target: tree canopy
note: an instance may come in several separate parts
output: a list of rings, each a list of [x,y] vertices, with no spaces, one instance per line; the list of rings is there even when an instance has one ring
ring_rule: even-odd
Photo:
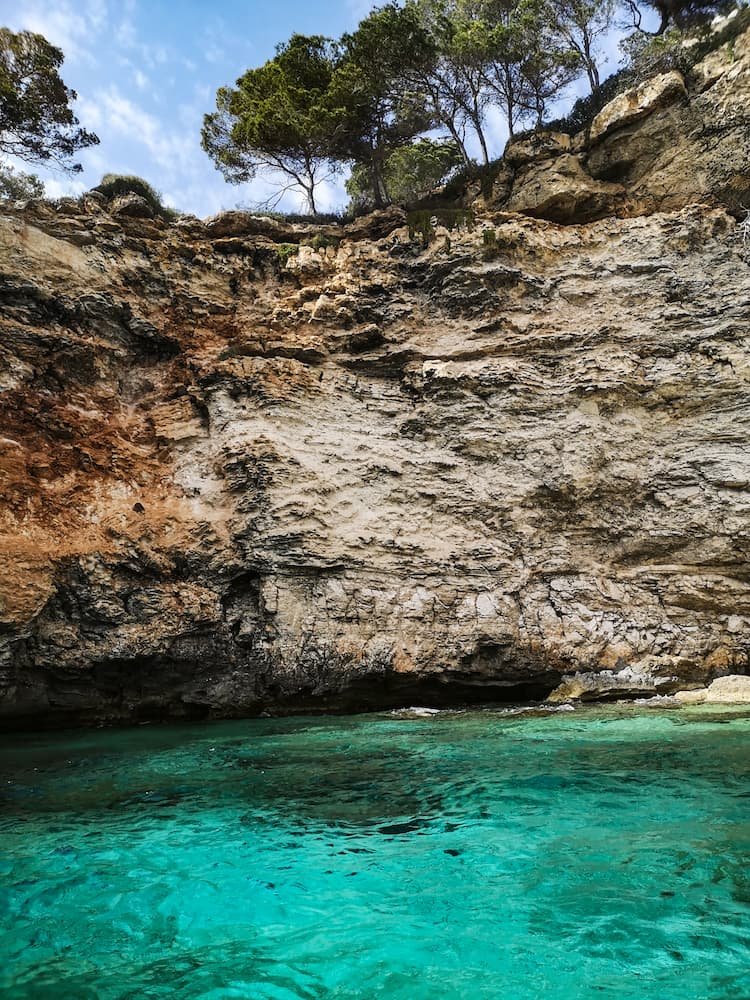
[[[368,169],[374,205],[379,206],[391,200],[387,187],[384,166],[386,160],[398,148],[411,142],[416,136],[432,127],[434,120],[419,91],[413,85],[413,72],[433,59],[433,49],[427,36],[411,8],[391,3],[374,11],[361,22],[356,31],[342,37],[340,60],[334,75],[334,91],[341,127],[334,154]]]
[[[437,141],[422,137],[413,143],[401,146],[390,154],[383,163],[382,174],[385,189],[393,202],[404,204],[413,203],[425,197],[448,178],[462,162],[460,150],[452,140]],[[365,166],[356,164],[346,184],[346,189],[354,208],[372,209],[375,205],[376,200],[371,173]]]
[[[234,88],[219,89],[216,111],[204,118],[203,146],[229,181],[251,180],[261,168],[273,168],[304,194],[309,211],[316,212],[315,192],[321,180],[344,166],[352,167],[348,188],[354,208],[417,198],[428,178],[438,185],[459,158],[469,168],[475,149],[485,165],[491,160],[486,123],[501,116],[511,139],[522,129],[541,129],[577,80],[585,78],[589,92],[575,107],[597,110],[603,101],[599,44],[611,31],[624,6],[636,9],[639,2],[661,11],[663,26],[671,19],[681,25],[732,0],[399,0],[371,10],[355,30],[337,40],[293,35],[264,66],[246,71]]]
[[[97,136],[81,127],[71,107],[78,95],[65,85],[58,72],[64,58],[62,51],[49,43],[43,36],[27,31],[15,33],[6,28],[0,28],[0,153],[14,156],[31,163],[52,163],[71,172],[81,171],[81,165],[72,161],[76,152],[100,142]]]
[[[205,116],[202,134],[202,145],[229,182],[240,182],[253,179],[261,168],[269,168],[284,174],[289,186],[299,188],[304,192],[310,213],[316,213],[315,190],[320,180],[335,169],[333,147],[338,125],[330,91],[336,60],[336,51],[332,42],[321,36],[306,36],[295,34],[287,43],[278,46],[275,57],[258,68],[249,70],[237,81],[235,88],[221,88],[217,94],[217,110]]]
[[[44,185],[36,175],[15,170],[11,167],[0,163],[0,198],[11,200],[25,201],[31,199],[43,197],[44,192]]]

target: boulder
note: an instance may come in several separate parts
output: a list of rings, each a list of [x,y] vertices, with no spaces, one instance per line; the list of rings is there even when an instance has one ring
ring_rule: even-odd
[[[624,188],[620,185],[594,179],[586,172],[578,156],[568,153],[555,158],[528,165],[517,175],[507,206],[507,210],[562,223],[591,221],[612,213],[624,197]]]
[[[708,687],[694,690],[684,690],[676,692],[675,697],[681,704],[733,704],[750,703],[750,676],[744,675],[728,675],[716,679]]]
[[[564,133],[545,131],[539,131],[525,138],[514,141],[509,141],[505,148],[503,158],[506,163],[513,167],[518,167],[559,156],[571,151],[571,136]]]
[[[590,141],[592,145],[600,141],[611,132],[626,127],[658,110],[665,108],[686,97],[686,90],[684,78],[678,71],[672,71],[655,77],[618,95],[602,109],[592,122],[590,133]]]
[[[707,688],[698,688],[700,689],[683,690],[679,691],[674,694],[676,701],[683,705],[701,704],[706,701]]]
[[[61,215],[76,216],[81,214],[82,206],[79,199],[67,196],[58,199],[55,205],[55,211]]]
[[[666,144],[672,143],[675,148],[682,140],[678,124],[673,121],[668,111],[646,120],[634,123],[610,134],[590,150],[586,158],[586,167],[590,175],[596,179],[623,184],[626,188],[633,186],[643,177],[647,176],[664,152]]]
[[[572,701],[593,702],[607,700],[626,700],[652,697],[660,693],[670,685],[670,679],[663,679],[629,668],[625,668],[618,671],[584,672],[564,676],[561,683],[549,695],[546,701],[556,704]]]
[[[346,238],[353,241],[375,241],[385,238],[406,224],[407,218],[406,213],[400,208],[396,206],[391,206],[386,209],[370,213],[357,219],[345,227]]]
[[[706,703],[750,703],[750,676],[744,675],[729,675],[715,679],[706,690]]]
[[[266,215],[258,215],[240,210],[227,210],[207,219],[204,225],[209,238],[224,237],[237,237],[262,236],[275,243],[299,243],[301,239],[318,236],[341,237],[341,227],[337,224],[325,224],[288,221],[284,219],[276,219]]]
[[[209,237],[231,237],[255,235],[266,235],[281,241],[287,241],[289,234],[286,230],[282,231],[280,224],[270,216],[256,215],[249,212],[238,210],[228,210],[219,213],[205,220],[205,226]]]
[[[154,217],[154,211],[147,201],[139,195],[132,193],[115,197],[109,205],[109,212],[114,216],[150,219]]]

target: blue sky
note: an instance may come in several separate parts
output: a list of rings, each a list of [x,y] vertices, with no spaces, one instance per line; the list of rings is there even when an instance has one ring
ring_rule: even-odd
[[[336,35],[352,27],[373,6],[365,0],[220,0],[216,3],[181,0],[0,0],[0,23],[16,30],[24,28],[39,32],[64,50],[63,80],[78,93],[77,112],[82,124],[99,134],[100,145],[79,155],[85,171],[74,178],[17,164],[42,176],[51,196],[82,191],[96,185],[104,172],[133,173],[144,177],[162,192],[167,203],[202,216],[241,204],[257,203],[271,196],[275,184],[262,178],[248,185],[227,185],[200,147],[201,117],[213,108],[217,87],[233,82],[247,67],[260,64],[272,55],[275,45],[295,31]],[[321,208],[344,201],[342,184],[336,184],[321,192]],[[285,207],[295,209],[297,198],[287,197]]]
[[[48,195],[74,194],[96,185],[104,172],[131,173],[144,177],[163,193],[166,203],[201,216],[239,205],[251,206],[268,200],[277,188],[272,178],[259,178],[247,185],[227,185],[199,146],[202,115],[213,108],[216,88],[233,82],[248,67],[262,63],[273,54],[274,46],[295,31],[336,36],[353,27],[374,4],[368,0],[220,0],[214,2],[137,0],[0,0],[0,23],[16,30],[24,28],[39,32],[64,50],[63,80],[78,92],[77,113],[83,125],[97,133],[102,144],[79,155],[85,171],[73,178],[32,168],[45,180]],[[317,199],[322,211],[346,201],[341,179],[322,188]],[[500,119],[490,117],[489,132],[494,152],[501,152],[506,137]],[[286,195],[281,207],[291,210],[301,207],[295,195]]]

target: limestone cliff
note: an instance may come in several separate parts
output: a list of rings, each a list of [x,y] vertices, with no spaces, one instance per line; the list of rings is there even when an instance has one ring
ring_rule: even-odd
[[[693,79],[661,81],[609,110],[584,143],[554,136],[511,151],[501,186],[477,211],[474,224],[449,232],[438,226],[425,245],[396,209],[341,228],[290,226],[237,213],[170,224],[143,217],[143,206],[127,200],[106,210],[97,198],[5,208],[0,219],[0,559],[0,704],[7,719],[45,721],[240,714],[268,709],[378,706],[407,701],[543,696],[573,674],[577,694],[665,692],[748,670],[750,639],[750,253],[737,219],[750,183],[750,41],[746,35],[702,64]]]

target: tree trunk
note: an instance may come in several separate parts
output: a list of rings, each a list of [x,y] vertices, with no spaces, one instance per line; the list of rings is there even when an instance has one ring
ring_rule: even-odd
[[[488,165],[490,161],[488,149],[481,125],[478,122],[474,125],[479,139],[483,155],[484,165]]]
[[[313,166],[310,158],[306,155],[305,162],[305,168],[304,175],[308,183],[303,183],[309,212],[313,215],[317,215],[317,210],[315,200],[315,189],[316,183]]]
[[[467,168],[471,166],[471,160],[466,150],[465,145],[453,123],[450,119],[444,118],[444,123],[449,133],[457,145],[464,164]]]
[[[488,165],[490,161],[487,145],[482,127],[482,116],[478,105],[476,92],[472,95],[473,111],[472,119],[476,133],[479,139],[483,157],[484,165]]]
[[[315,201],[315,180],[309,176],[308,183],[302,185],[304,189],[307,206],[309,214],[313,215],[317,215],[317,209]]]
[[[585,31],[583,42],[585,66],[590,85],[592,95],[598,95],[600,88],[600,79],[597,65],[591,51],[591,40]]]
[[[384,207],[384,202],[382,190],[382,181],[380,167],[377,157],[374,151],[371,154],[370,169],[372,189],[375,209],[379,209]]]

